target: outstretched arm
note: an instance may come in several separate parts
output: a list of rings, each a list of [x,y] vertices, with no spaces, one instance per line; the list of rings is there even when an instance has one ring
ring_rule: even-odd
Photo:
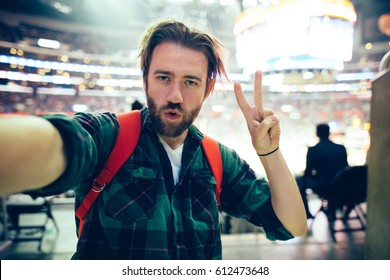
[[[254,88],[254,107],[251,107],[243,95],[242,89],[240,83],[235,83],[234,88],[235,93],[238,104],[245,117],[252,141],[252,144],[260,159],[266,172],[270,186],[272,203],[275,212],[281,222],[290,233],[295,236],[301,236],[305,234],[307,229],[305,210],[303,204],[296,182],[286,163],[284,158],[279,148],[280,132],[279,117],[270,109],[264,109],[262,99],[262,74],[259,70],[255,75]]]
[[[57,129],[49,122],[42,118],[30,116],[26,117],[16,116],[4,116],[0,118],[0,153],[1,157],[0,164],[0,194],[9,194],[39,188],[47,185],[57,179],[64,171],[66,167],[66,157],[63,148],[63,141]]]

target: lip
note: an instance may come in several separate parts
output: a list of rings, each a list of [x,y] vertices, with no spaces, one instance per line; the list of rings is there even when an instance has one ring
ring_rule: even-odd
[[[167,119],[171,120],[175,120],[179,119],[182,115],[180,111],[176,109],[168,109],[164,111],[164,115]]]

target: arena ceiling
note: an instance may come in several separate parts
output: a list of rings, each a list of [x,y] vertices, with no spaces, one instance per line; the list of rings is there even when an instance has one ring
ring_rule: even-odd
[[[266,6],[276,0],[157,0],[41,0],[1,0],[0,5],[0,11],[59,20],[82,26],[91,26],[96,30],[111,30],[108,32],[115,32],[119,30],[132,33],[133,40],[131,49],[137,49],[138,41],[146,26],[155,21],[162,18],[172,17],[180,20],[191,21],[209,29],[218,37],[234,57],[235,50],[235,39],[233,33],[234,24],[241,11],[253,4]],[[374,16],[385,10],[390,13],[390,0],[352,0],[358,13],[358,18],[364,14]],[[376,51],[380,54],[386,53],[390,48],[388,44],[382,44],[378,49],[366,51],[363,45],[357,45],[356,53],[360,56],[367,52],[372,52]],[[358,28],[357,33],[362,33]],[[230,67],[235,68],[236,64]]]

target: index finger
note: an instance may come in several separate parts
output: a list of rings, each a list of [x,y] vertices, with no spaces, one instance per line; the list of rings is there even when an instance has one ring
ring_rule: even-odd
[[[257,71],[255,72],[254,87],[254,104],[255,106],[261,108],[259,109],[263,109],[262,94],[262,73],[261,71]]]
[[[241,110],[244,114],[245,115],[247,111],[251,110],[250,109],[250,106],[246,99],[245,98],[242,90],[241,85],[240,83],[235,83],[234,86],[234,90],[237,102]]]

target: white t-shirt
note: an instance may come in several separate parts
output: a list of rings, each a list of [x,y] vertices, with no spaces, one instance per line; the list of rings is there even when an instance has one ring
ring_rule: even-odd
[[[178,183],[181,166],[181,161],[184,144],[183,144],[174,150],[160,137],[159,138],[159,139],[167,153],[171,163],[173,176],[175,186]]]

